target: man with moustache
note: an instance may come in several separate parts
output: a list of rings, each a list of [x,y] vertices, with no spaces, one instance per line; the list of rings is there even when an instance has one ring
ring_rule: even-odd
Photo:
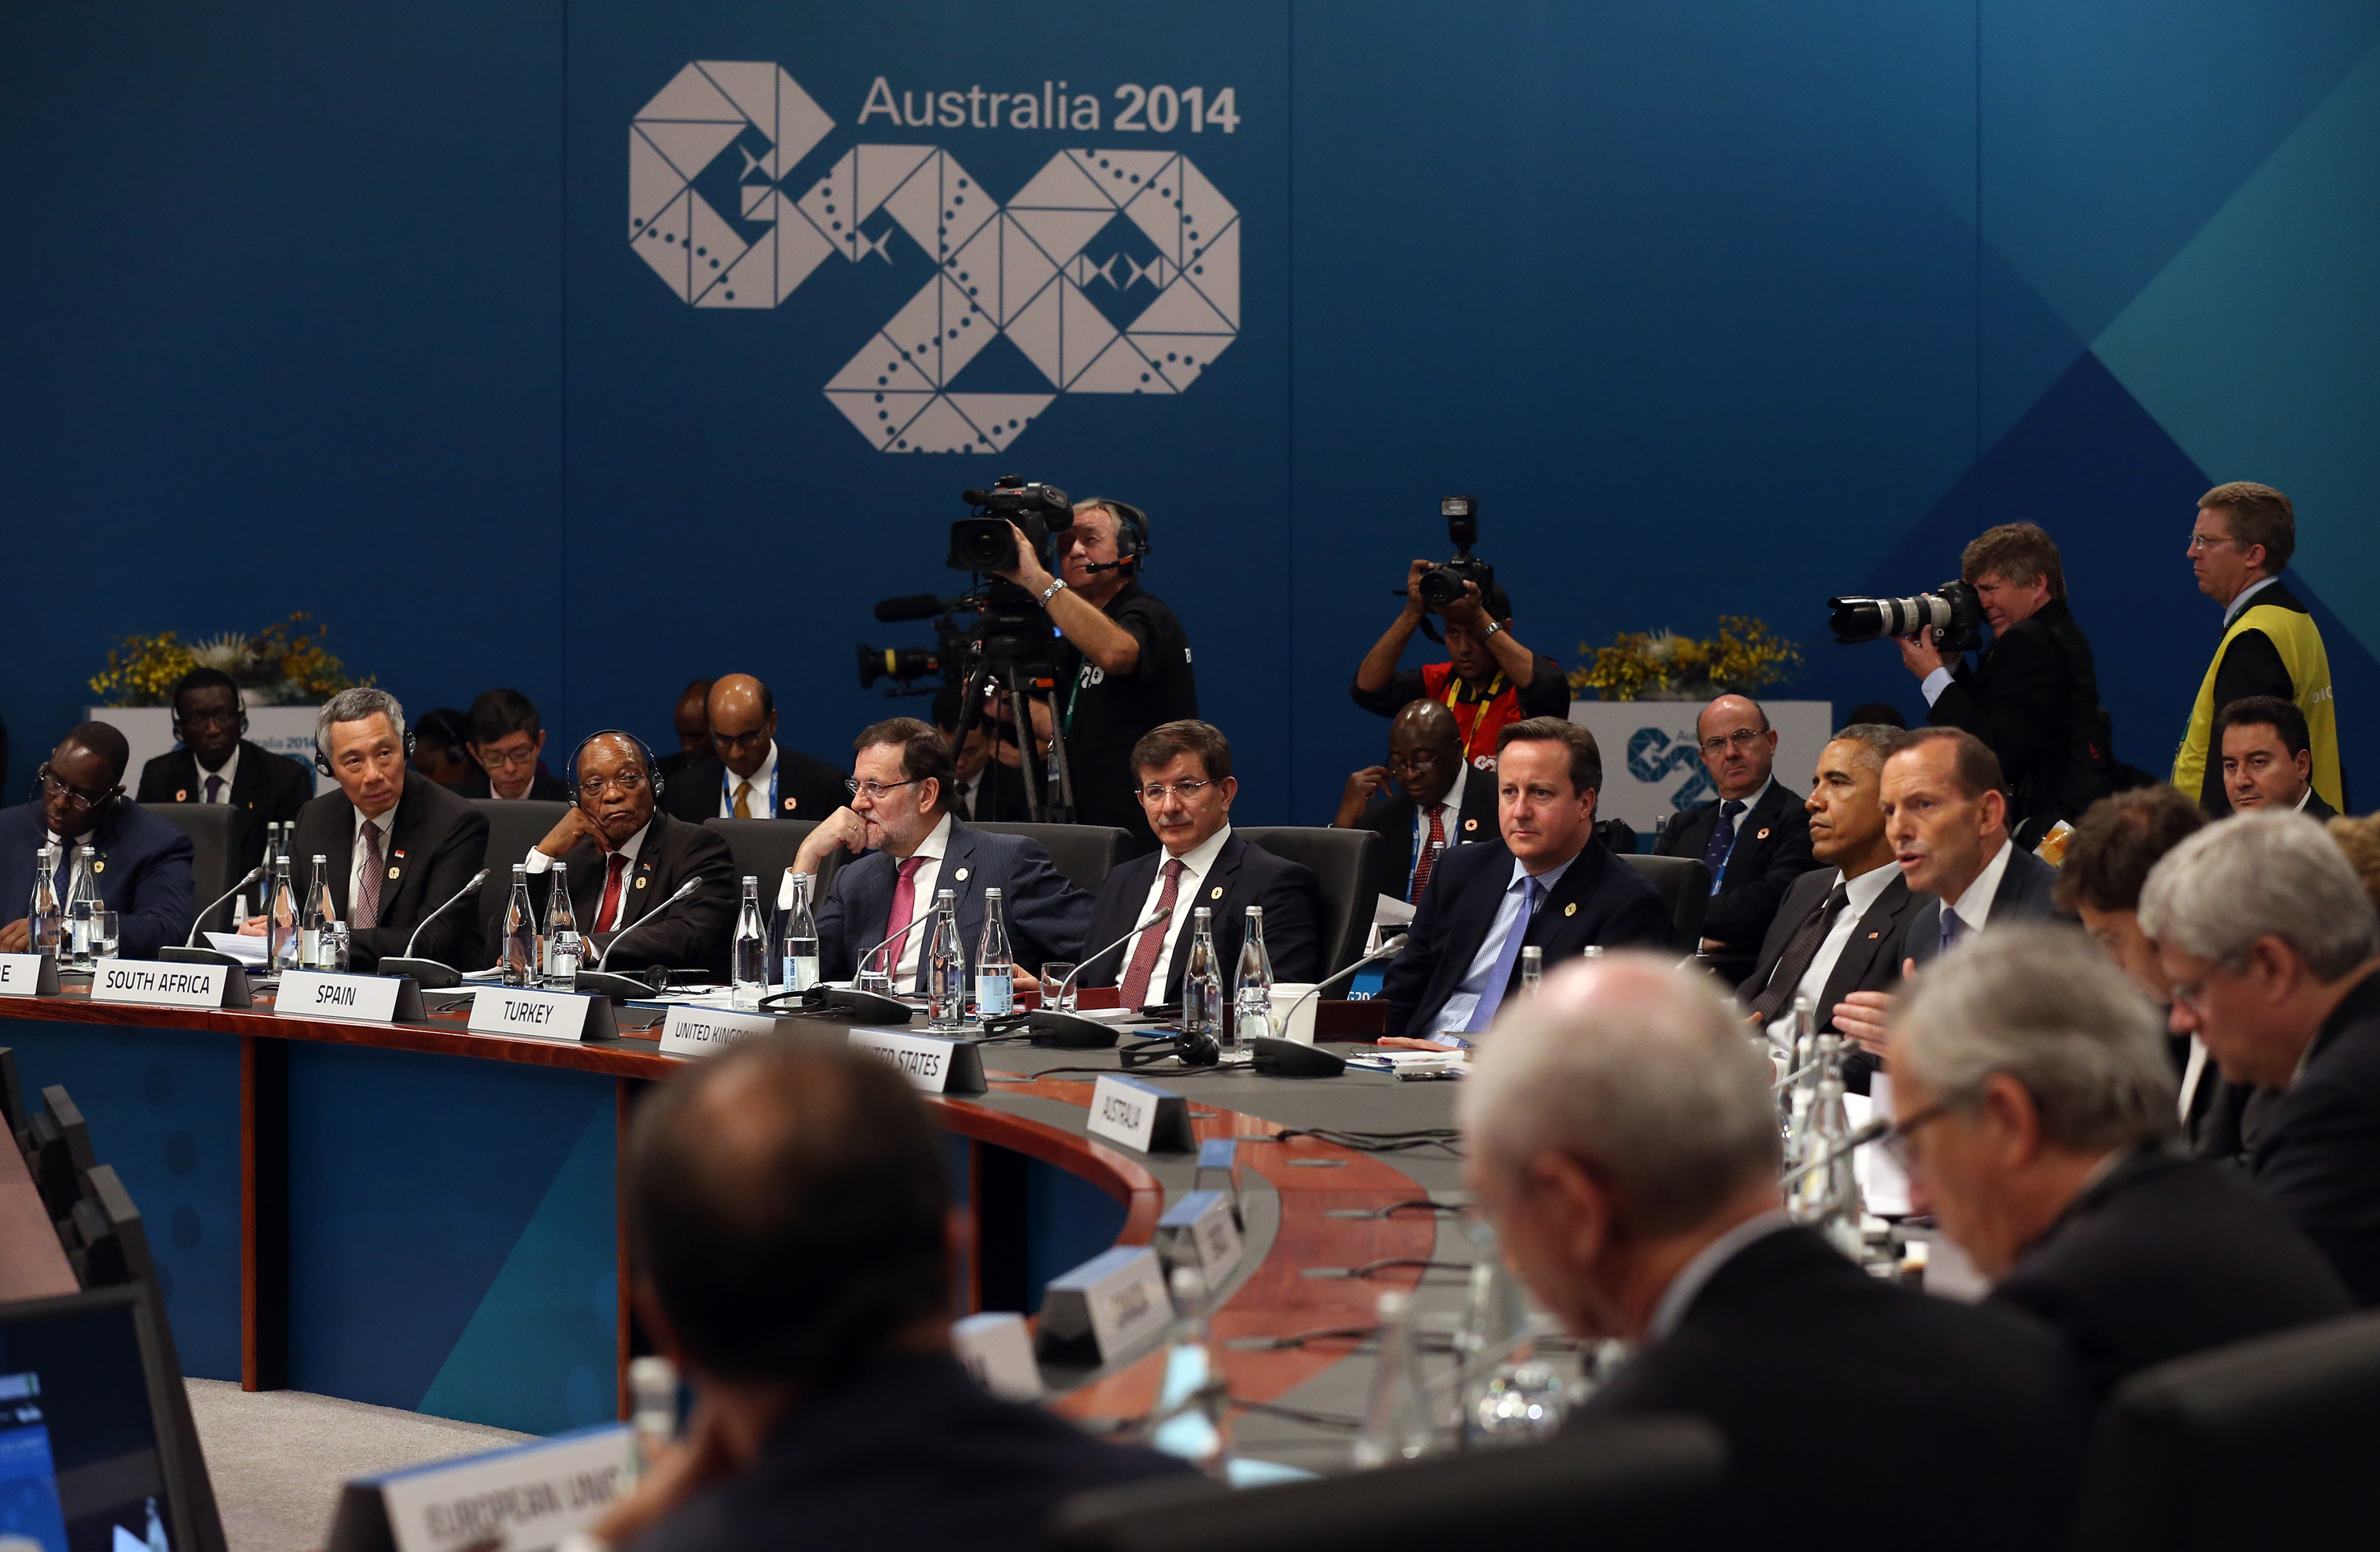
[[[1697,749],[1718,792],[1717,798],[1674,816],[1664,827],[1653,849],[1658,855],[1703,858],[1713,878],[1702,944],[1725,979],[1739,979],[1749,971],[1792,881],[1815,868],[1805,811],[1771,775],[1778,736],[1762,709],[1749,697],[1729,694],[1711,701],[1696,719]]]
[[[1475,772],[1462,754],[1460,726],[1442,703],[1426,698],[1411,701],[1390,722],[1388,763],[1352,773],[1331,827],[1368,830],[1382,838],[1374,854],[1379,864],[1381,892],[1408,901],[1419,900],[1441,848],[1497,838],[1496,783],[1488,772]]]

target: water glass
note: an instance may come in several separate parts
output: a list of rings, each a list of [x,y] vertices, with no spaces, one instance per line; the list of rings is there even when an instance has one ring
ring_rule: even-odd
[[[888,996],[892,995],[892,978],[889,972],[881,968],[873,968],[863,966],[856,976],[855,988],[861,991]]]
[[[93,911],[91,920],[91,945],[92,959],[111,959],[116,956],[119,941],[119,912],[108,909]]]
[[[1040,1005],[1045,1010],[1072,1012],[1075,1011],[1076,988],[1064,985],[1077,968],[1076,964],[1069,962],[1050,962],[1040,966]],[[1062,999],[1059,991],[1062,986],[1065,987]]]
[[[347,973],[349,966],[350,929],[346,921],[335,920],[327,924],[323,931],[320,952],[322,970],[342,974]]]

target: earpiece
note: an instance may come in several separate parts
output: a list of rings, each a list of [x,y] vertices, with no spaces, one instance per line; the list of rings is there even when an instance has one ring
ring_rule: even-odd
[[[322,775],[335,777],[335,772],[327,757],[318,746],[314,755],[314,767]],[[406,763],[410,765],[415,755],[416,739],[414,734],[409,729],[403,742],[403,751]],[[243,712],[243,734],[245,732],[245,712]]]
[[[1119,567],[1129,567],[1125,575],[1135,577],[1151,547],[1147,515],[1142,510],[1128,503],[1106,497],[1089,497],[1079,504],[1102,506],[1114,513],[1118,520],[1117,545]]]
[[[249,732],[249,724],[244,696],[235,691],[238,710],[238,721],[237,738],[245,739]],[[177,744],[187,745],[188,741],[179,714],[177,699],[172,709],[170,724],[172,735]]]
[[[605,729],[588,734],[571,752],[565,780],[567,798],[574,806],[579,802],[579,794],[577,774],[580,758],[586,746],[598,738],[616,736],[629,739],[638,748],[655,799],[659,798],[665,789],[665,780],[649,746],[634,734],[624,730]]]

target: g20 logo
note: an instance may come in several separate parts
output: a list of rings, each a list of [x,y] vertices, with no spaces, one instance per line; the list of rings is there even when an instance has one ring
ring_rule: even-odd
[[[835,127],[832,118],[774,63],[707,61],[689,64],[634,117],[629,136],[629,245],[686,304],[706,308],[775,309],[832,258],[853,264],[881,258],[895,225],[937,262],[936,273],[824,386],[825,396],[880,451],[977,452],[1003,450],[1061,394],[1180,394],[1239,333],[1239,214],[1187,157],[1170,151],[1062,150],[1003,204],[981,188],[946,150],[926,145],[855,145],[820,179],[796,189],[783,182]],[[1047,382],[1050,392],[969,392],[957,381],[992,339],[1003,335]]]

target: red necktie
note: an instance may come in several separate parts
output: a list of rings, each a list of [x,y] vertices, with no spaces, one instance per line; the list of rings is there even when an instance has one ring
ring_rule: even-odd
[[[1447,843],[1440,806],[1433,806],[1428,812],[1428,835],[1421,856],[1415,866],[1409,894],[1409,902],[1418,902],[1430,876],[1437,854],[1436,849]]]
[[[910,924],[916,914],[915,877],[927,859],[921,855],[914,855],[899,863],[897,880],[881,940],[892,940],[892,936]],[[908,947],[908,939],[905,937],[897,940],[887,941],[882,949],[888,975],[899,964]]]
[[[604,891],[593,927],[595,932],[607,932],[613,930],[616,923],[622,901],[624,878],[628,859],[625,853],[614,853],[609,857]]]
[[[1172,922],[1171,917],[1142,931],[1121,985],[1121,1005],[1127,1009],[1144,1006],[1155,966]],[[1169,910],[1175,905],[1184,864],[1178,859],[1169,859],[1163,866],[1164,883],[1156,909]]]

